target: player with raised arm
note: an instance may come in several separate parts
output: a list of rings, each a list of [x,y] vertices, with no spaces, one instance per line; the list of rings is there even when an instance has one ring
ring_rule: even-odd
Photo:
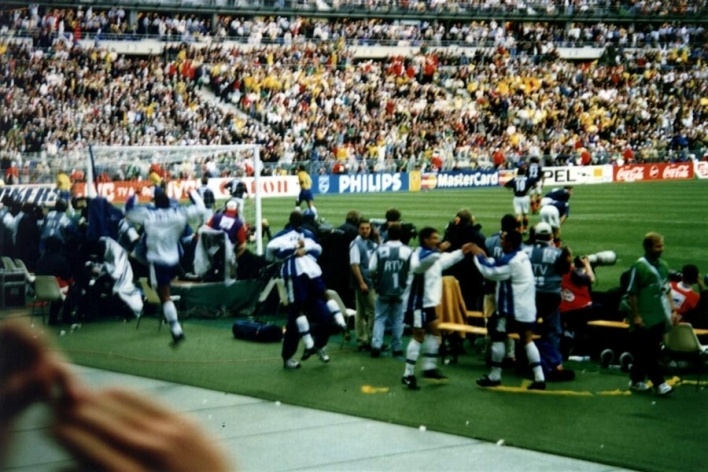
[[[198,221],[201,225],[208,212],[198,192],[192,191],[189,196],[195,205],[174,207],[166,193],[162,192],[157,193],[154,198],[154,209],[146,206],[134,206],[137,195],[133,195],[126,205],[126,218],[129,222],[142,225],[146,234],[147,258],[150,268],[150,276],[151,284],[157,287],[157,292],[160,298],[165,319],[169,324],[173,340],[170,346],[175,347],[185,339],[174,302],[171,299],[171,280],[178,274],[179,264],[179,242],[186,226],[191,221]]]

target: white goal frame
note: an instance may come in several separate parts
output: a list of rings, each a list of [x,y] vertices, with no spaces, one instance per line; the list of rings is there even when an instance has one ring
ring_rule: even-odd
[[[254,169],[254,187],[256,246],[256,254],[263,255],[262,228],[262,199],[261,178],[260,174],[263,167],[260,158],[261,145],[253,144],[238,144],[236,145],[151,146],[88,146],[86,176],[87,194],[94,190],[94,170],[98,167],[115,167],[127,162],[132,162],[136,159],[141,163],[171,164],[184,161],[186,157],[198,155],[205,157],[230,153],[243,154],[253,159]],[[138,156],[130,159],[129,155]]]

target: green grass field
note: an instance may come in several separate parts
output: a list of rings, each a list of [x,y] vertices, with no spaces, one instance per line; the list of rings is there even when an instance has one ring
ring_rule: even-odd
[[[571,214],[562,228],[562,238],[575,254],[590,254],[603,250],[614,250],[619,257],[616,266],[598,268],[598,288],[603,290],[617,285],[620,273],[642,254],[642,238],[648,231],[657,231],[665,236],[666,249],[664,256],[672,269],[679,270],[686,263],[696,263],[703,274],[708,270],[708,207],[706,201],[708,194],[708,181],[678,181],[576,186],[571,201]],[[441,232],[459,209],[465,207],[471,210],[483,228],[483,233],[488,236],[498,231],[500,218],[506,213],[513,213],[511,192],[503,188],[465,190],[438,190],[416,193],[353,194],[316,197],[315,205],[320,216],[335,227],[343,223],[346,212],[355,209],[370,218],[382,218],[388,208],[396,207],[402,212],[404,220],[414,223],[419,229],[425,226],[433,226]],[[293,198],[263,199],[263,216],[268,219],[274,229],[283,227],[294,204]],[[246,211],[247,217],[253,214],[252,201]],[[539,221],[539,216],[531,216],[531,224]]]

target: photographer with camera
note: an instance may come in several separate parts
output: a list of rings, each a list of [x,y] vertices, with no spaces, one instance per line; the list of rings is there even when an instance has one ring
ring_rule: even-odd
[[[564,335],[561,341],[561,352],[564,359],[568,359],[570,354],[585,356],[591,355],[591,350],[588,342],[587,321],[597,318],[592,296],[592,286],[597,282],[589,257],[584,255],[575,257],[568,273],[563,275],[561,283],[561,299],[560,310],[564,331]],[[570,258],[573,252],[568,248]]]

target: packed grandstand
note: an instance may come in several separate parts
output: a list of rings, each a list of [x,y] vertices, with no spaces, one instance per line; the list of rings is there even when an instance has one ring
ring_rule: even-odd
[[[547,165],[578,165],[701,160],[708,156],[708,37],[705,30],[705,2],[542,2],[365,2],[350,2],[260,5],[261,15],[242,16],[238,9],[204,5],[200,11],[169,12],[95,5],[61,9],[36,4],[4,8],[0,19],[0,164],[6,183],[52,183],[57,172],[81,167],[89,145],[118,146],[260,144],[266,173],[288,173],[300,162],[311,162],[313,173],[360,173],[399,170],[512,168],[529,156],[542,157]],[[190,155],[167,170],[170,178],[229,175],[247,170],[240,161],[206,162]],[[158,38],[163,46],[149,54],[129,55],[112,49],[106,39],[142,41]],[[145,178],[147,169],[124,163],[100,170],[110,179]],[[563,47],[599,51],[595,59],[569,60],[557,52]],[[383,58],[360,57],[357,46],[395,47]],[[369,9],[371,19],[342,18],[340,12]],[[454,20],[438,20],[432,13],[453,10],[461,16]],[[299,7],[292,15],[278,14],[278,8]],[[390,14],[406,10],[405,21],[390,18]]]

